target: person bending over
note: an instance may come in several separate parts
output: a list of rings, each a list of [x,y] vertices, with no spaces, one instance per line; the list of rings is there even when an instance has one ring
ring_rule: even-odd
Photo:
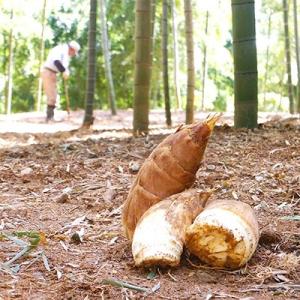
[[[64,79],[67,80],[70,74],[69,70],[69,66],[70,58],[78,54],[80,49],[80,45],[75,41],[70,42],[65,44],[58,45],[51,49],[45,62],[43,66],[42,75],[43,86],[47,99],[47,103],[46,122],[53,120],[54,116],[54,110],[56,106],[57,96],[57,74],[61,73]]]

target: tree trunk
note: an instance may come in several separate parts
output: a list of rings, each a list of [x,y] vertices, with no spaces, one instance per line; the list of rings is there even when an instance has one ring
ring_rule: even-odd
[[[151,18],[151,27],[152,27],[151,31],[152,29],[151,33],[153,44],[152,48],[153,47],[154,49],[154,40],[153,36],[154,38],[155,23],[156,7],[156,0],[152,0],[152,10],[151,15],[152,13]]]
[[[191,0],[184,0],[185,23],[186,40],[187,62],[187,83],[186,118],[186,124],[193,123],[194,119],[194,87],[195,83],[194,64],[194,55],[193,28],[192,7]]]
[[[14,44],[13,21],[14,15],[14,11],[13,6],[12,6],[10,18],[10,24],[9,43],[9,57],[8,62],[7,81],[7,87],[6,102],[5,100],[6,106],[6,114],[9,115],[11,114],[12,106],[12,98],[13,78],[13,64]]]
[[[41,74],[42,70],[42,66],[44,58],[44,48],[45,50],[44,43],[44,34],[46,17],[46,12],[47,0],[44,0],[43,4],[42,13],[42,18],[41,23],[42,25],[40,43],[40,54],[39,58],[38,75],[38,88],[37,95],[36,110],[39,111],[41,110],[42,89],[42,79]]]
[[[171,7],[172,21],[172,25],[173,45],[173,50],[174,60],[173,58],[174,66],[174,79],[175,91],[176,105],[178,109],[182,109],[182,102],[180,93],[180,89],[178,79],[179,69],[178,60],[179,62],[178,55],[178,46],[177,29],[176,14],[176,10],[175,1],[171,0]]]
[[[204,105],[205,99],[205,90],[206,72],[206,67],[207,51],[206,38],[207,40],[208,29],[209,11],[206,12],[205,25],[205,41],[203,45],[203,53],[202,72],[202,93],[201,106],[201,110],[204,111],[204,109],[205,103]]]
[[[109,101],[112,115],[116,115],[117,114],[116,107],[116,103],[114,86],[111,67],[111,57],[109,44],[110,44],[108,37],[107,23],[106,16],[106,7],[105,0],[100,0],[100,14],[101,24],[102,38],[103,54],[104,52],[105,67],[106,77],[108,85],[109,95]]]
[[[238,0],[232,0],[232,19],[233,41],[234,73],[234,103],[235,107],[234,116],[234,121],[235,127],[239,128],[244,127],[249,128],[253,128],[257,127],[257,119],[258,103],[257,92],[258,88],[257,71],[257,58],[256,45],[255,22],[255,17],[254,0],[250,1]]]
[[[293,0],[293,4],[294,20],[295,41],[296,50],[296,54],[297,72],[297,97],[296,108],[298,113],[300,113],[300,63],[299,50],[300,52],[299,45],[299,40],[298,27],[297,8],[297,0]]]
[[[157,25],[155,21],[156,17],[156,0],[152,0],[152,12],[151,25],[152,29],[151,33],[152,39],[152,46],[153,58],[151,59],[155,60],[156,59],[156,63],[152,70],[151,75],[151,82],[156,83],[150,86],[150,109],[156,107],[157,103],[156,104],[157,96],[157,88],[159,88],[159,86],[157,83],[159,76],[160,78],[161,65],[160,61],[161,57],[160,53],[156,58],[156,51],[155,52],[156,46],[156,36],[162,37],[161,36],[159,32],[157,35],[155,31],[156,29],[156,25]],[[158,22],[159,27],[158,28],[160,33],[160,23],[161,22]]]
[[[134,105],[133,128],[133,134],[136,136],[143,134],[148,134],[149,118],[149,96],[151,76],[152,56],[152,0],[136,0],[135,33],[135,65],[134,88]]]
[[[167,0],[163,0],[163,4],[162,29],[162,45],[163,67],[163,72],[164,94],[165,110],[166,118],[166,123],[169,128],[172,124],[171,119],[170,102],[169,89],[168,68],[168,2]]]
[[[289,36],[288,12],[288,7],[287,0],[283,0],[283,10],[284,26],[285,44],[286,64],[286,71],[288,76],[288,80],[287,84],[288,88],[289,106],[289,110],[292,115],[294,112],[293,92],[292,87],[291,65],[290,43]]]
[[[90,127],[93,123],[94,118],[93,115],[93,111],[94,97],[96,77],[96,33],[97,21],[96,23],[97,17],[97,0],[90,0],[90,9],[89,22],[88,45],[88,63],[86,91],[85,104],[85,114],[83,123],[83,127]]]
[[[8,64],[8,60],[7,59],[3,59],[2,62],[2,67],[4,74],[5,81],[3,95],[4,95],[3,112],[4,113],[6,113],[7,103],[7,89],[8,87],[7,76],[6,76],[8,72],[6,72]],[[2,57],[6,57],[9,47],[9,42],[8,44],[9,38],[10,37],[7,37],[5,32],[4,31],[2,32],[3,36],[3,47],[1,53]]]
[[[264,102],[263,100],[264,107],[265,109],[266,103],[266,99],[267,85],[269,62],[269,43],[271,31],[271,21],[272,13],[270,12],[268,20],[268,25],[267,46],[266,55],[265,68],[264,85]]]

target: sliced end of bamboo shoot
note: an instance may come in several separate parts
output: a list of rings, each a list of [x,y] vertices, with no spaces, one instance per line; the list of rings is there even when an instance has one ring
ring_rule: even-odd
[[[176,235],[174,235],[171,226],[167,220],[165,210],[161,209],[151,214],[146,215],[136,229],[134,233],[132,245],[132,251],[136,267],[137,266],[145,266],[145,267],[154,265],[165,266],[177,266],[180,262],[180,257],[183,249],[183,245],[177,239]]]
[[[213,203],[213,207],[209,207],[199,214],[192,225],[187,229],[186,236],[186,245],[190,252],[197,256],[204,262],[215,267],[236,269],[246,264],[253,254],[257,246],[258,240],[258,225],[254,213],[250,213],[252,220],[246,219],[243,213],[246,204],[238,201],[228,201],[227,207],[222,206],[218,207],[217,202]],[[239,216],[237,207],[242,205],[241,213]],[[230,205],[236,208],[230,211]],[[250,206],[247,205],[247,209],[251,210]]]
[[[132,252],[136,266],[150,266],[154,265],[165,266],[175,266],[179,265],[184,243],[186,228],[190,226],[195,218],[202,210],[207,201],[210,196],[211,192],[199,191],[192,189],[169,197],[156,204],[146,211],[138,223],[134,233],[132,244]]]

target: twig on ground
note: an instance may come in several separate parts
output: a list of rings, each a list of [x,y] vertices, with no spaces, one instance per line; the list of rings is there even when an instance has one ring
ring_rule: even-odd
[[[8,267],[14,262],[20,258],[32,249],[32,248],[31,244],[30,246],[27,246],[24,248],[19,252],[12,258],[4,263],[4,265]]]
[[[114,286],[123,288],[127,288],[142,292],[149,292],[149,288],[141,287],[137,285],[125,282],[125,281],[113,279],[104,279],[103,281],[102,279],[102,284],[108,284]]]
[[[173,281],[177,282],[178,280],[170,273],[170,269],[167,274],[168,274],[168,275]]]
[[[118,287],[131,289],[134,290],[147,293],[148,295],[155,292],[156,291],[160,288],[160,284],[155,285],[153,288],[149,288],[141,287],[137,285],[133,284],[121,280],[117,280],[112,278],[110,279],[103,279],[101,283],[103,284],[107,284]]]
[[[247,289],[243,290],[239,290],[239,292],[251,292],[256,291],[254,292],[259,292],[262,290],[282,290],[282,289],[287,291],[288,290],[300,291],[300,284],[292,284],[281,283],[277,284],[268,284],[255,286],[252,288]]]

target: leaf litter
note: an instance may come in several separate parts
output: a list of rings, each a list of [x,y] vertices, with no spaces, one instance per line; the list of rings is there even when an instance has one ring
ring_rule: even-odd
[[[0,149],[0,213],[1,217],[0,286],[0,297],[12,299],[68,299],[141,299],[211,299],[215,298],[236,299],[287,299],[300,297],[300,240],[299,236],[300,194],[300,123],[284,121],[268,122],[254,130],[235,130],[226,125],[217,127],[209,144],[202,166],[197,174],[196,188],[210,188],[214,190],[213,197],[220,199],[238,199],[252,205],[257,213],[261,231],[259,246],[253,257],[245,268],[235,271],[217,270],[203,264],[196,258],[185,252],[179,267],[172,269],[158,269],[150,276],[154,270],[138,269],[134,267],[129,241],[124,238],[121,223],[122,205],[139,168],[155,146],[166,136],[166,132],[157,128],[151,131],[149,137],[133,139],[128,133],[122,137],[113,137],[110,131],[87,130],[46,134],[22,134],[10,133],[0,134],[5,143],[5,148]],[[48,243],[41,243],[42,236],[34,248],[31,243],[34,239],[34,234],[43,233]],[[72,234],[78,234],[79,243],[73,243]],[[34,144],[26,145],[29,139],[34,140]],[[18,231],[29,235],[15,235]],[[14,147],[8,147],[10,139]],[[4,264],[12,260],[12,264]]]

